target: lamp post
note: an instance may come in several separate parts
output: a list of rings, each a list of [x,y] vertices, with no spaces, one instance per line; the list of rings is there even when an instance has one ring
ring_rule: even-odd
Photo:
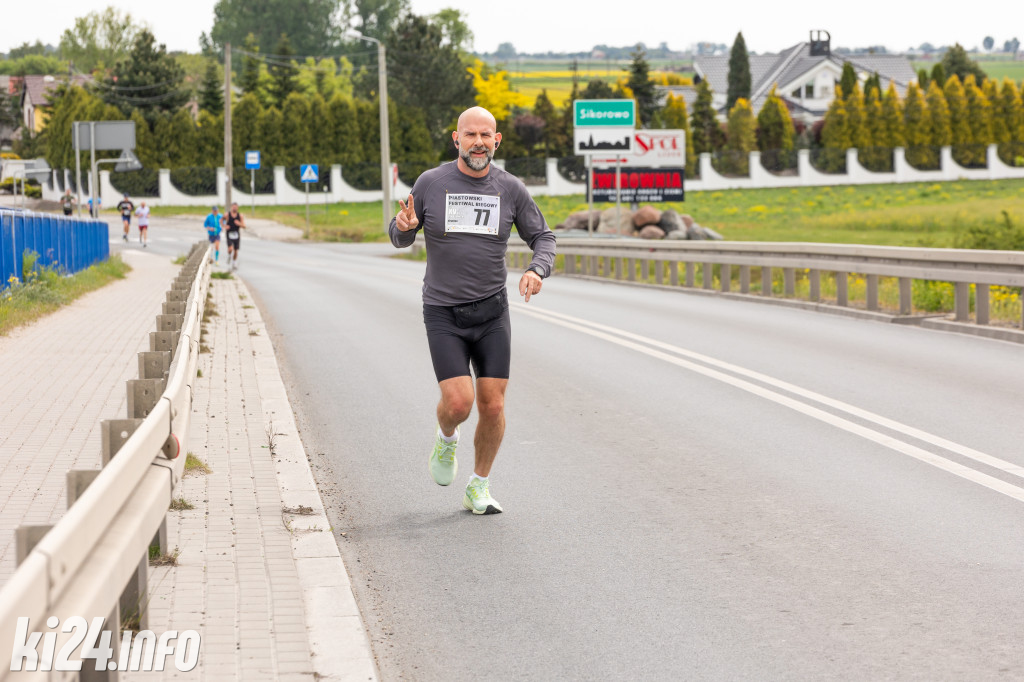
[[[385,47],[383,43],[376,39],[362,34],[353,30],[346,32],[348,37],[375,43],[378,49],[378,59],[381,153],[382,193],[382,201],[384,225],[386,229],[392,218],[391,173],[388,113],[387,78]]]

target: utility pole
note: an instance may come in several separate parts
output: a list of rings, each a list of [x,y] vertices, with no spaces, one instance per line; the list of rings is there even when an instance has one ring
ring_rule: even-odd
[[[232,148],[231,88],[231,42],[226,42],[224,46],[225,66],[224,121],[225,125],[224,138],[224,161],[226,178],[225,193],[225,214],[229,210],[232,200],[233,171]]]

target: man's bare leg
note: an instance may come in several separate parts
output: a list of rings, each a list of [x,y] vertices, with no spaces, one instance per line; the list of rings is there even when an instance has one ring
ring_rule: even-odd
[[[437,419],[443,434],[448,437],[454,435],[456,428],[468,418],[472,408],[474,399],[474,392],[472,380],[469,376],[458,376],[438,382],[442,397],[437,407]]]
[[[475,461],[474,472],[478,477],[488,477],[503,438],[505,428],[504,407],[504,396],[509,379],[483,377],[477,379],[477,393],[478,423],[474,441],[475,451]]]

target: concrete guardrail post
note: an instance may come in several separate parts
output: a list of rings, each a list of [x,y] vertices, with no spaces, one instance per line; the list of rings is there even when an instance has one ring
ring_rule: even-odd
[[[866,306],[869,311],[877,311],[879,308],[878,301],[879,275],[868,274],[866,277],[867,292],[866,293]]]
[[[979,325],[985,325],[989,324],[990,309],[989,306],[989,297],[990,289],[989,285],[975,284],[975,309],[976,323]]]
[[[843,307],[847,307],[849,302],[848,299],[848,279],[849,273],[837,271],[835,275],[837,295],[837,305]]]

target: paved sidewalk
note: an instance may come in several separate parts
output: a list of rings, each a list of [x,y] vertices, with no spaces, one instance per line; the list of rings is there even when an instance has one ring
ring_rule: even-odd
[[[100,420],[126,417],[126,380],[138,378],[137,352],[149,350],[149,332],[155,331],[156,315],[160,313],[165,292],[179,269],[166,257],[140,251],[125,251],[121,256],[134,269],[123,279],[90,293],[31,326],[21,328],[0,339],[0,503],[0,582],[6,581],[15,569],[14,529],[25,523],[55,523],[66,512],[65,479],[69,468],[100,468]]]
[[[362,621],[306,458],[269,339],[243,281],[214,279],[210,291],[217,314],[207,318],[205,344],[211,352],[201,353],[187,449],[206,462],[212,473],[184,478],[174,495],[194,505],[192,510],[168,512],[169,546],[179,550],[178,566],[150,568],[148,628],[158,634],[170,629],[199,631],[202,635],[199,666],[189,673],[165,672],[122,674],[122,679],[263,680],[376,680],[376,669]],[[125,380],[138,378],[137,352],[145,351],[165,294],[178,270],[166,256],[129,250],[122,255],[134,268],[125,280],[108,285],[35,324],[0,339],[0,505],[0,580],[6,580],[14,570],[14,529],[21,523],[55,523],[65,512],[65,473],[72,468],[100,467],[99,421],[126,415]]]

